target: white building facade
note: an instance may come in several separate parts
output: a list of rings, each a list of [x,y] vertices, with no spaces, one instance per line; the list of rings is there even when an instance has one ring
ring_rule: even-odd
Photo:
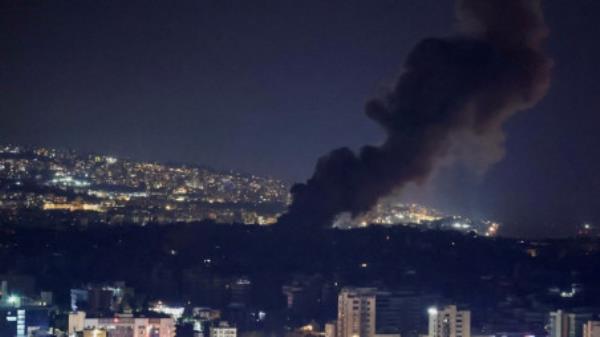
[[[210,337],[237,337],[237,328],[233,327],[228,324],[224,322],[221,322],[218,326],[212,327],[210,329]]]
[[[376,326],[376,297],[377,289],[373,288],[343,288],[338,295],[338,304],[337,337],[374,337]]]
[[[600,337],[600,321],[587,321],[583,326],[583,337]]]
[[[450,305],[443,308],[431,308],[428,310],[429,318],[429,337],[471,337],[471,322],[470,311],[462,310],[464,311],[459,311],[455,305]]]
[[[175,321],[170,317],[147,317],[128,315],[118,315],[114,317],[104,318],[85,317],[85,313],[81,312],[77,312],[69,315],[69,336],[73,336],[77,333],[86,330],[100,329],[106,331],[108,337],[175,337],[176,330],[175,325]]]

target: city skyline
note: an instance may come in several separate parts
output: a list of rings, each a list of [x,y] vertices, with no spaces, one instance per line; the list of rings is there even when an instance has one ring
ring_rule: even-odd
[[[102,224],[107,225],[138,225],[200,222],[207,220],[222,224],[241,223],[249,225],[274,225],[291,203],[290,186],[282,181],[269,177],[262,177],[229,170],[223,171],[191,165],[137,161],[98,153],[79,153],[75,151],[40,147],[28,147],[0,144],[0,222],[16,225],[33,224],[43,227],[51,227],[58,223],[82,226]],[[372,225],[393,226],[409,226],[426,229],[452,230],[487,236],[496,236],[501,232],[499,223],[486,219],[470,219],[464,216],[449,214],[417,204],[405,204],[391,199],[382,201],[369,212],[357,217],[341,216],[331,225],[336,228],[349,229]],[[593,236],[596,228],[590,226],[588,236]],[[586,236],[584,232],[570,234]]]

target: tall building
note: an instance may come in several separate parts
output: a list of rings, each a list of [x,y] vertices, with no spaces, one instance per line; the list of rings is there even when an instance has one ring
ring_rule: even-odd
[[[401,291],[380,291],[375,288],[343,288],[338,297],[338,306],[337,337],[395,336],[400,335],[404,337],[416,337],[421,332],[427,329],[427,318],[424,314],[427,307],[437,302],[438,296],[405,290]]]
[[[375,337],[376,301],[376,297],[377,289],[373,288],[343,288],[340,292],[338,298],[338,308],[337,333],[337,337]]]
[[[593,315],[589,313],[579,313],[567,312],[560,310],[554,312],[550,312],[549,319],[549,337],[582,337],[583,324],[592,319]]]
[[[434,295],[411,291],[383,291],[376,294],[376,334],[399,334],[403,337],[416,337],[422,332],[427,330],[427,323],[426,308],[438,302],[439,298]]]
[[[583,337],[600,337],[600,321],[587,321],[583,326]]]
[[[459,311],[455,305],[450,305],[443,308],[439,309],[433,307],[428,310],[429,318],[429,337],[471,337],[470,326],[470,311]]]

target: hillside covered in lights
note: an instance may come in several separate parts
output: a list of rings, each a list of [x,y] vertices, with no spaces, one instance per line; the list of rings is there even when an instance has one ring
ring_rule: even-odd
[[[208,219],[220,223],[270,224],[274,222],[279,214],[285,210],[289,201],[288,186],[280,180],[231,171],[220,171],[204,167],[185,165],[169,165],[160,163],[137,161],[99,154],[82,154],[72,151],[43,148],[28,148],[17,146],[0,146],[0,212],[3,222],[14,223],[32,221],[51,224],[64,223],[76,224],[101,223],[113,224],[130,223],[143,225],[147,223],[166,223],[199,221]]]
[[[268,225],[276,222],[278,217],[286,210],[290,202],[289,185],[280,180],[232,171],[221,171],[199,166],[177,165],[138,161],[100,154],[82,154],[72,151],[43,148],[29,148],[18,146],[0,146],[0,217],[4,223],[31,222],[54,225],[120,224],[129,223],[143,225],[150,223],[183,223],[210,220],[220,223],[234,223]],[[382,201],[373,210],[354,218],[344,213],[335,220],[334,227],[344,229],[363,227],[372,224],[389,226],[396,225],[407,225],[430,229],[446,229],[492,236],[498,232],[499,224],[486,220],[473,220],[465,217],[449,215],[422,205],[400,203],[387,199]]]
[[[500,228],[500,224],[491,220],[481,219],[473,219],[463,216],[447,214],[441,211],[423,206],[418,204],[407,204],[393,201],[392,199],[384,199],[377,204],[372,210],[363,214],[353,218],[347,213],[338,216],[334,224],[336,228],[354,228],[365,227],[373,224],[387,226],[404,225],[427,229],[452,230],[468,233],[473,233],[486,236],[495,236]]]

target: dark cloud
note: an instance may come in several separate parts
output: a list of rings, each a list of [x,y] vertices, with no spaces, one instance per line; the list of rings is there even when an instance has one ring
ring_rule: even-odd
[[[502,158],[504,135],[502,129],[503,123],[516,112],[532,106],[544,95],[549,85],[551,62],[541,49],[547,32],[538,0],[460,0],[457,4],[458,34],[448,38],[432,38],[421,41],[410,54],[404,66],[404,72],[389,93],[366,104],[366,115],[385,130],[387,137],[381,146],[365,146],[357,154],[347,148],[336,149],[319,159],[313,176],[304,184],[297,184],[292,188],[293,202],[287,214],[282,217],[281,222],[317,226],[328,226],[336,215],[342,212],[350,212],[355,215],[370,209],[380,198],[402,189],[408,183],[420,183],[426,181],[438,165],[450,156],[455,156],[481,171]]]

